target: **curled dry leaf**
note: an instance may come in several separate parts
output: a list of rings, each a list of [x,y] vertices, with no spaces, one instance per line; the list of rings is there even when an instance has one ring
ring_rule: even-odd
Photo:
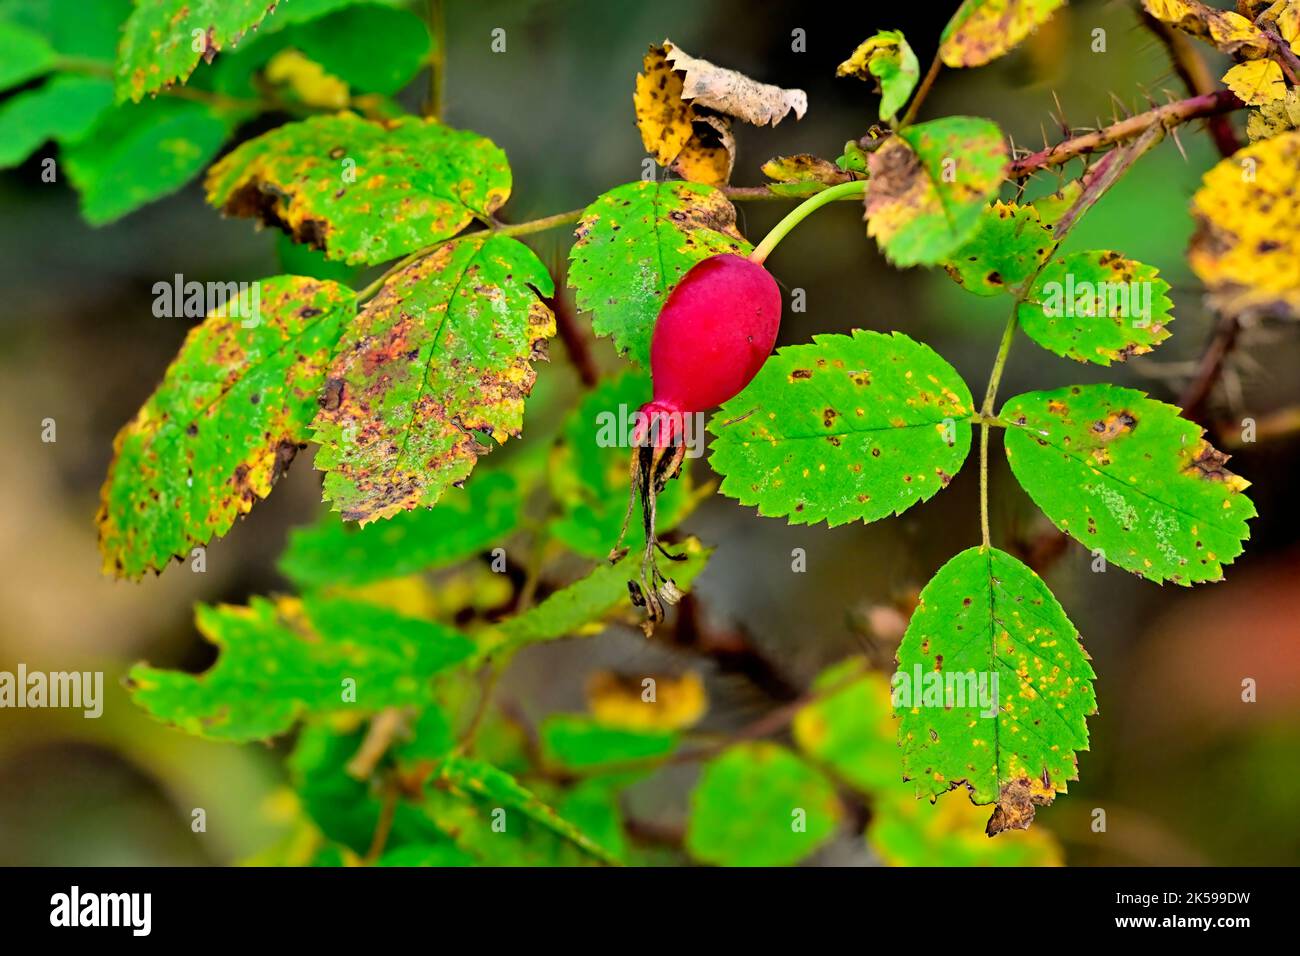
[[[1271,138],[1289,130],[1300,128],[1300,90],[1289,89],[1281,100],[1270,102],[1250,110],[1247,121],[1247,134],[1251,143]]]
[[[903,107],[919,79],[919,62],[900,30],[884,30],[859,45],[849,59],[840,64],[836,72],[836,76],[853,76],[863,80],[875,80],[881,96],[879,115],[883,121],[895,115]]]
[[[692,57],[666,40],[662,46],[652,46],[643,60],[644,72],[637,77],[634,99],[637,122],[645,147],[658,163],[690,181],[722,186],[729,180],[735,157],[735,139],[730,125],[733,117],[758,125],[774,125],[792,110],[801,118],[808,104],[804,91],[784,89],[757,82],[743,75]]]
[[[1269,51],[1268,38],[1246,18],[1237,13],[1217,9],[1197,0],[1143,0],[1143,6],[1150,15],[1187,33],[1208,41],[1224,53],[1258,58]]]

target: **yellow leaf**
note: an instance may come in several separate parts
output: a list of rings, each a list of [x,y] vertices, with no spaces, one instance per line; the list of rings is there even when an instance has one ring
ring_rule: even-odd
[[[636,730],[678,730],[694,725],[707,712],[708,702],[706,690],[698,674],[689,671],[679,677],[667,675],[624,677],[608,671],[594,672],[587,684],[588,705],[597,721],[608,726]],[[654,689],[653,699],[646,700],[650,685]],[[645,684],[646,679],[653,679],[653,685]]]
[[[1214,8],[1196,0],[1143,0],[1143,5],[1150,15],[1191,35],[1207,40],[1224,53],[1255,57],[1264,55],[1270,49],[1267,37],[1248,20],[1239,14]]]
[[[1282,99],[1287,92],[1281,68],[1277,63],[1271,60],[1259,59],[1239,64],[1228,70],[1221,79],[1225,85],[1245,103],[1252,105],[1261,105]]]
[[[1300,90],[1289,89],[1282,100],[1265,104],[1250,110],[1247,121],[1247,133],[1251,143],[1270,138],[1291,129],[1300,128]]]
[[[939,52],[944,64],[950,67],[972,67],[981,66],[1005,54],[1046,21],[1063,4],[1065,0],[965,0],[942,32]]]
[[[669,66],[663,47],[651,47],[643,61],[644,73],[637,76],[634,97],[637,123],[646,150],[654,156],[659,165],[666,167],[672,163],[691,139],[693,134],[694,109],[682,99],[682,78]]]
[[[1197,227],[1188,253],[1193,272],[1209,287],[1211,304],[1217,309],[1240,316],[1273,316],[1300,318],[1300,172],[1300,132],[1290,131],[1244,148],[1207,172],[1191,206]]]
[[[327,73],[323,67],[296,50],[286,49],[274,55],[265,68],[266,79],[273,84],[287,87],[298,101],[308,105],[334,109],[345,109],[349,103],[349,88],[343,81]]]

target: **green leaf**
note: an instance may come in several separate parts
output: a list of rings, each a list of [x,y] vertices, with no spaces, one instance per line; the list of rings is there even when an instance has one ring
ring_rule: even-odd
[[[277,567],[300,588],[366,584],[454,564],[502,542],[517,526],[521,504],[515,481],[504,473],[485,473],[461,489],[451,489],[436,508],[420,508],[362,528],[342,522],[334,512],[323,515],[314,525],[293,530]]]
[[[138,102],[148,93],[154,93],[178,81],[182,83],[190,77],[201,59],[211,62],[216,53],[235,46],[246,33],[257,26],[276,6],[276,0],[136,0],[134,9],[125,23],[115,71],[118,102],[132,99]]]
[[[1105,366],[1150,351],[1170,335],[1166,325],[1173,320],[1168,283],[1158,277],[1156,268],[1127,259],[1115,252],[1098,250],[1076,253],[1054,260],[1042,271],[1016,314],[1024,331],[1039,344],[1058,355]]]
[[[364,523],[437,502],[448,488],[467,479],[481,455],[491,450],[480,437],[499,443],[522,432],[524,402],[536,377],[533,365],[556,330],[553,314],[539,297],[553,294],[553,281],[533,252],[516,239],[493,235],[450,242],[391,276],[346,332],[327,382],[325,400],[312,428],[321,446],[315,466],[325,472],[324,494],[347,519]]]
[[[441,785],[488,803],[493,806],[516,811],[529,820],[572,844],[586,854],[604,863],[618,866],[620,861],[608,850],[598,844],[507,773],[480,761],[461,757],[450,757],[439,767],[439,778]],[[510,833],[508,812],[506,818],[506,832]]]
[[[106,80],[61,74],[41,87],[15,95],[0,104],[0,170],[18,165],[48,140],[53,139],[65,144],[77,142],[87,134],[112,102],[112,85]]]
[[[978,225],[971,237],[944,262],[944,267],[950,276],[967,290],[981,296],[991,296],[1003,293],[1017,294],[1026,282],[1050,256],[1056,245],[1050,228],[1041,221],[1039,211],[1032,205],[1020,206],[998,202],[982,210]]]
[[[208,202],[231,216],[250,217],[285,230],[297,240],[324,250],[328,258],[368,264],[387,261],[454,236],[474,218],[486,220],[508,199],[512,176],[504,153],[488,140],[472,132],[451,129],[432,120],[408,117],[383,125],[344,112],[286,124],[241,145],[210,168],[206,182]]]
[[[0,20],[37,32],[61,55],[102,61],[105,67],[111,67],[116,54],[121,27],[132,9],[130,0],[0,0]]]
[[[227,532],[235,520],[265,496],[307,440],[326,368],[343,324],[353,315],[354,301],[350,289],[290,275],[258,281],[255,318],[221,314],[232,309],[216,309],[190,333],[159,387],[114,440],[114,457],[102,490],[98,522],[105,570],[129,577],[163,568],[171,557],[188,557],[191,548]]]
[[[1007,163],[1007,149],[1001,132],[995,123],[981,118],[954,116],[908,127],[890,138],[869,157],[870,178],[866,196],[868,230],[890,262],[899,267],[938,263],[960,246],[977,229],[985,204],[997,194]]]
[[[629,492],[630,433],[636,411],[652,396],[650,377],[637,369],[615,379],[605,380],[585,396],[563,425],[563,439],[552,460],[549,476],[553,496],[561,507],[561,514],[549,525],[552,534],[571,549],[588,558],[605,559],[617,541],[627,508]],[[657,499],[657,528],[661,534],[674,528],[690,511],[692,483],[685,468],[679,478],[669,483]],[[634,551],[644,542],[644,531],[636,521],[630,523],[626,545]],[[695,447],[702,454],[705,435],[687,434],[687,439],[698,443]]]
[[[542,751],[548,761],[565,769],[580,770],[668,756],[675,748],[679,738],[675,732],[663,730],[632,730],[605,726],[588,717],[577,715],[551,715],[542,722],[540,729]]]
[[[868,793],[896,788],[902,778],[895,722],[890,704],[890,688],[884,676],[874,672],[863,673],[861,659],[850,659],[826,670],[815,681],[812,689],[817,699],[798,710],[792,725],[794,739],[803,752],[853,786]]]
[[[1097,710],[1091,682],[1095,676],[1077,633],[1051,592],[1032,570],[1001,550],[975,547],[962,552],[945,564],[923,590],[899,650],[893,691],[906,777],[914,782],[917,795],[934,797],[965,784],[975,805],[997,804],[986,829],[990,836],[1009,828],[1027,829],[1038,805],[1047,805],[1078,776],[1076,752],[1089,749],[1086,718]]]
[[[575,290],[578,308],[591,313],[595,334],[611,337],[619,353],[648,368],[651,338],[657,315],[671,290],[694,263],[719,253],[748,254],[751,248],[736,229],[734,208],[722,193],[710,186],[688,182],[639,182],[622,185],[601,195],[584,211],[570,255],[569,283]]]
[[[146,204],[175,192],[197,175],[219,151],[239,121],[238,115],[216,111],[205,104],[172,98],[161,98],[137,105],[121,107],[106,113],[91,131],[63,153],[70,179],[80,194],[83,215],[93,225],[105,225]]]
[[[357,780],[346,769],[363,745],[364,730],[341,733],[324,724],[309,724],[303,728],[288,759],[291,780],[304,809],[318,829],[328,838],[361,855],[367,853],[384,812],[382,798],[369,780]],[[427,858],[435,849],[444,854],[444,861],[437,865],[470,865],[474,860],[454,845],[420,807],[399,800],[394,804],[391,827],[386,844],[390,855],[405,860],[417,848],[424,850]],[[382,862],[378,865],[434,865],[428,864]]]
[[[965,0],[945,27],[940,39],[939,54],[944,64],[950,67],[974,67],[983,65],[1003,55],[1019,43],[1064,4],[1065,0]]]
[[[551,595],[535,607],[504,622],[500,629],[502,649],[568,636],[600,620],[608,613],[628,601],[627,582],[638,574],[640,554],[630,554],[616,565],[603,563],[587,576]],[[686,560],[665,565],[663,569],[683,592],[687,590],[704,567],[711,552],[693,537],[667,547],[673,553],[686,555]]]
[[[825,843],[834,834],[843,812],[833,785],[819,772],[786,748],[767,741],[737,744],[706,764],[691,797],[686,847],[691,856],[705,863],[730,866],[782,866],[797,863]]]
[[[248,607],[199,605],[195,616],[201,634],[221,650],[217,661],[206,673],[195,675],[135,665],[128,676],[133,700],[151,715],[196,736],[229,741],[263,740],[288,731],[302,716],[341,713],[367,714],[392,706],[428,704],[430,697],[429,677],[468,658],[477,648],[472,640],[440,624],[406,617],[377,605],[337,598],[252,598]]]
[[[1005,831],[992,841],[985,833],[984,820],[986,811],[955,793],[932,803],[916,799],[913,786],[903,783],[878,794],[872,804],[871,820],[866,832],[867,842],[889,866],[995,867],[1060,866],[1064,864],[1063,851],[1051,831],[1039,826],[1026,831]]]
[[[11,22],[0,20],[0,90],[5,90],[48,72],[54,67],[57,57],[56,51],[40,33]]]
[[[378,867],[465,867],[475,865],[477,861],[473,856],[450,842],[443,843],[414,843],[385,853],[373,864]]]
[[[901,512],[943,489],[962,465],[970,446],[973,399],[959,375],[936,352],[900,333],[886,334],[857,330],[851,335],[817,335],[811,344],[784,347],[768,360],[749,386],[715,413],[708,428],[716,435],[709,463],[724,477],[720,491],[746,505],[756,505],[762,516],[787,516],[792,524],[811,524],[825,520],[832,526],[855,520],[869,521]]]
[[[915,55],[901,31],[893,30],[882,30],[858,46],[850,58],[838,66],[837,76],[851,75],[865,80],[872,76],[878,80],[881,96],[879,118],[884,122],[894,117],[906,102],[916,85],[920,75],[919,64]]]
[[[1007,425],[1006,452],[1016,478],[1055,525],[1110,562],[1156,582],[1170,580],[1182,585],[1222,579],[1222,566],[1234,561],[1249,533],[1246,522],[1257,514],[1253,503],[1242,493],[1250,484],[1224,468],[1228,458],[1204,440],[1202,428],[1180,417],[1178,408],[1151,399],[1139,391],[1103,384],[1027,393],[1008,400],[999,416]]]
[[[292,31],[293,46],[353,88],[361,91],[390,95],[400,91],[426,63],[430,49],[430,36],[421,19],[407,10],[366,4],[348,7],[328,17],[305,24]],[[365,37],[365,43],[357,43],[357,37]]]

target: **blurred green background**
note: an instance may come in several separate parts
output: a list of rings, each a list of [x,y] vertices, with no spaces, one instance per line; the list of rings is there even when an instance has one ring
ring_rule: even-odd
[[[92,518],[115,432],[150,393],[187,331],[187,320],[153,317],[151,285],[181,272],[189,279],[252,279],[280,272],[276,235],[217,217],[194,185],[103,230],[86,227],[68,185],[41,182],[39,156],[0,177],[0,266],[6,298],[0,342],[0,502],[0,669],[104,670],[109,697],[99,721],[61,710],[0,710],[0,864],[227,864],[247,858],[285,832],[282,754],[270,748],[210,745],[156,725],[129,704],[119,679],[134,660],[198,671],[213,659],[191,624],[194,600],[236,602],[286,586],[273,567],[288,530],[319,513],[319,481],[304,458],[253,516],[209,548],[205,575],[181,566],[136,585],[101,578]],[[1100,715],[1091,719],[1092,749],[1080,758],[1082,779],[1034,824],[1053,831],[1071,865],[1300,863],[1300,782],[1292,772],[1300,745],[1300,556],[1292,493],[1300,444],[1281,440],[1238,450],[1232,468],[1251,480],[1260,513],[1246,552],[1221,584],[1190,590],[1148,584],[1117,569],[1094,575],[1087,552],[1072,542],[1044,574],[1095,658]],[[645,47],[668,37],[694,55],[809,94],[808,116],[770,129],[741,128],[734,184],[758,184],[763,160],[798,151],[833,157],[875,119],[875,99],[861,82],[834,78],[835,66],[876,28],[902,28],[926,65],[955,3],[844,6],[716,0],[665,0],[652,4],[590,0],[452,0],[448,5],[447,122],[488,135],[511,156],[516,188],[505,213],[513,222],[583,206],[602,191],[640,176],[643,153],[630,101]],[[945,493],[901,518],[865,526],[790,528],[719,497],[707,502],[684,527],[718,549],[696,592],[712,625],[746,632],[791,684],[803,686],[825,665],[888,637],[891,609],[914,593],[953,552],[979,540],[976,469],[968,465]],[[1073,126],[1110,120],[1114,93],[1130,110],[1183,93],[1163,50],[1126,2],[1072,4],[1012,54],[984,69],[942,74],[922,116],[962,113],[992,117],[1022,146],[1060,138],[1053,93]],[[785,317],[781,345],[851,328],[900,329],[940,351],[980,392],[1005,318],[1005,302],[966,295],[940,271],[891,271],[866,236],[857,206],[837,203],[804,224],[767,263],[785,288],[806,290],[807,312]],[[1071,248],[1115,248],[1161,269],[1177,305],[1173,338],[1155,353],[1109,371],[1078,365],[1018,341],[1001,393],[1108,378],[1175,401],[1213,325],[1183,257],[1191,229],[1186,207],[1203,171],[1219,158],[1204,132],[1190,128],[1143,159],[1070,236]],[[598,638],[537,648],[513,669],[500,693],[534,715],[581,707],[583,682],[593,667],[672,667],[673,653],[619,627]],[[1254,329],[1212,412],[1233,421],[1300,402],[1297,339],[1292,329]],[[995,541],[1017,551],[1049,528],[995,456],[992,502]],[[727,730],[755,717],[764,700],[741,679],[705,671],[713,704],[704,729]],[[573,372],[557,342],[527,416],[537,434],[559,419],[575,392]],[[859,836],[849,832],[810,862],[834,865],[878,863]],[[680,827],[685,807],[682,787],[652,792],[644,816]],[[740,227],[756,241],[789,205],[743,203]],[[561,231],[529,238],[546,263],[562,268],[570,238]],[[207,833],[190,832],[191,808],[207,810]],[[1241,703],[1241,681],[1258,680],[1259,702]],[[807,573],[791,573],[791,549],[806,549]],[[57,443],[40,442],[42,419],[57,420]],[[507,52],[491,52],[492,29],[507,30]],[[1091,831],[1092,809],[1107,810],[1107,832]],[[791,51],[793,30],[806,31],[806,52]],[[597,352],[607,370],[619,365],[603,342]],[[1105,30],[1106,52],[1093,52],[1095,29]]]

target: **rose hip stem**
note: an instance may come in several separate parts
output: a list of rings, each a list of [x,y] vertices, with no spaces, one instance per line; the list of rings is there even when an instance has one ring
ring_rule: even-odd
[[[751,253],[749,259],[757,264],[763,264],[767,257],[786,235],[805,218],[814,211],[827,203],[851,196],[864,194],[867,184],[866,180],[855,180],[827,188],[813,195],[790,211],[767,235]]]

